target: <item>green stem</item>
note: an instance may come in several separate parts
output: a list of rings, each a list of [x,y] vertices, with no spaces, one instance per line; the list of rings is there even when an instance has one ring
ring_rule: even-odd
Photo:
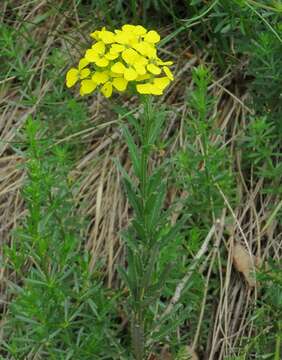
[[[144,96],[142,100],[144,108],[142,135],[140,138],[141,142],[141,173],[139,181],[140,190],[142,198],[143,206],[143,215],[144,227],[147,234],[147,222],[145,208],[147,200],[149,195],[147,189],[148,180],[150,175],[149,172],[149,167],[150,149],[149,138],[151,126],[151,119],[152,121],[151,115],[152,111],[151,107],[152,105],[151,100],[148,96]],[[146,243],[148,243],[150,239],[146,238]]]
[[[141,170],[140,185],[142,193],[143,198],[144,200],[147,196],[146,190],[147,184],[147,180],[149,175],[148,172],[148,163],[150,150],[149,147],[149,137],[150,127],[151,115],[150,117],[151,111],[151,102],[149,98],[144,96],[143,101],[144,108],[143,127],[143,131],[141,139],[142,143],[141,144]]]
[[[152,104],[150,98],[144,97],[142,100],[144,107],[144,112],[142,128],[142,136],[140,136],[141,145],[140,163],[141,161],[141,171],[139,181],[140,192],[142,197],[142,207],[144,227],[147,235],[149,236],[147,230],[147,222],[145,206],[149,195],[147,190],[148,186],[148,181],[150,176],[149,169],[150,149],[149,138],[151,126],[151,115],[152,111],[151,108]],[[143,285],[139,292],[139,299],[137,299],[138,306],[133,314],[133,321],[131,329],[134,354],[136,360],[143,360],[145,355],[145,326],[144,311],[142,307],[146,290]],[[149,241],[146,237],[144,247],[144,258],[146,258],[146,246]],[[141,277],[138,279],[140,287],[143,282],[143,278],[144,274],[139,274]]]

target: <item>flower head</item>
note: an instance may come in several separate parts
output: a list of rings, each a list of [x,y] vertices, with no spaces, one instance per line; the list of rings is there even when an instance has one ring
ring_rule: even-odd
[[[128,83],[132,83],[138,93],[145,94],[162,95],[165,89],[173,79],[173,75],[169,67],[173,63],[170,61],[163,61],[157,55],[157,50],[156,45],[160,40],[160,35],[154,30],[149,31],[140,25],[124,24],[121,29],[117,29],[113,32],[106,29],[105,27],[90,34],[95,41],[91,48],[86,50],[84,57],[79,62],[78,68],[72,68],[67,72],[66,79],[66,83],[67,87],[71,87],[80,81],[80,93],[82,96],[91,93],[97,89],[106,97],[110,97],[114,91],[122,92],[127,89]]]

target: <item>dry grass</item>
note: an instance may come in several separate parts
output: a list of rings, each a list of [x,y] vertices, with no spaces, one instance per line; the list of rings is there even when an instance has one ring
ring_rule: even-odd
[[[269,211],[269,205],[280,208],[279,197],[273,194],[262,195],[263,177],[255,183],[252,173],[245,173],[241,168],[241,151],[235,145],[236,139],[243,134],[246,126],[246,117],[251,111],[245,104],[247,94],[240,89],[232,72],[227,69],[226,74],[212,83],[210,90],[217,100],[215,110],[218,114],[218,126],[225,135],[224,141],[234,160],[233,167],[237,169],[237,192],[239,206],[232,208],[224,193],[219,189],[226,205],[221,217],[210,224],[211,231],[194,260],[203,259],[200,271],[206,275],[205,295],[202,301],[198,324],[192,344],[192,348],[197,349],[206,303],[212,269],[218,267],[220,282],[220,297],[213,302],[213,313],[207,315],[210,319],[210,328],[209,339],[205,349],[206,359],[224,359],[227,355],[236,355],[236,349],[242,345],[242,339],[251,335],[253,324],[248,316],[260,292],[258,284],[250,288],[243,277],[233,268],[233,250],[236,243],[242,244],[254,260],[266,263],[270,255],[277,259],[281,256],[281,236],[277,223]],[[119,119],[110,112],[105,101],[98,96],[89,101],[90,127],[69,137],[59,138],[58,143],[66,142],[72,139],[85,144],[83,153],[70,174],[78,184],[75,198],[81,215],[89,219],[88,227],[84,229],[85,245],[92,255],[92,268],[98,261],[104,264],[106,281],[109,287],[116,286],[116,266],[125,260],[119,233],[128,223],[130,216],[130,209],[122,193],[120,177],[112,158],[120,158],[129,172],[130,168],[126,146],[122,143],[118,123]],[[68,17],[81,29],[85,29],[78,19],[72,0],[69,11],[41,22],[33,28],[31,37],[41,43],[41,52],[33,66],[36,82],[37,102],[31,107],[22,105],[26,89],[22,89],[17,79],[8,76],[1,84],[0,93],[0,104],[1,108],[0,129],[1,136],[0,151],[0,234],[1,248],[12,241],[12,233],[25,214],[25,206],[20,194],[25,175],[20,166],[23,161],[21,154],[14,151],[13,143],[29,115],[36,115],[37,109],[46,94],[52,90],[52,82],[44,77],[46,59],[54,43],[63,49],[70,48],[69,38],[75,34]],[[203,54],[193,54],[192,48],[183,49],[177,58],[176,69],[176,80],[160,103],[167,102],[173,110],[169,115],[165,137],[174,137],[169,151],[173,152],[182,147],[185,140],[183,125],[186,113],[186,105],[183,92],[185,87],[191,87],[191,66],[208,61]],[[21,21],[33,23],[46,11],[47,1],[31,1],[21,2],[13,1],[13,15],[5,1],[0,7],[2,21],[12,21],[15,29],[19,28]],[[184,285],[189,279],[192,269],[189,267],[166,310],[168,313],[177,301]],[[0,274],[2,309],[5,313],[5,293],[7,278],[2,270]],[[179,192],[171,186],[168,201],[172,201]],[[23,62],[35,56],[28,46]],[[31,76],[30,83],[34,85],[34,80]],[[134,102],[128,105],[134,109]],[[215,136],[212,141],[219,141]],[[201,147],[200,141],[195,145]]]

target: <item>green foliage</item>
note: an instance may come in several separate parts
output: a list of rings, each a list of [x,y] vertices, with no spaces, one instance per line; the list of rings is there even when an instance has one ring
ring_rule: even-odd
[[[270,259],[268,269],[260,272],[258,275],[258,280],[261,281],[262,288],[261,289],[261,297],[258,302],[256,311],[254,317],[255,328],[256,334],[258,334],[250,344],[249,349],[250,353],[253,352],[260,354],[268,358],[276,360],[281,359],[282,353],[281,347],[282,343],[282,291],[281,262]]]
[[[277,130],[281,137],[282,131],[281,119],[282,113],[282,83],[281,85],[282,71],[281,67],[282,59],[282,30],[281,25],[277,25],[277,31],[281,37],[281,41],[278,40],[276,35],[272,31],[267,31],[260,33],[257,39],[251,44],[249,51],[251,54],[251,58],[249,68],[249,72],[253,79],[251,85],[251,89],[253,96],[255,109],[259,115],[267,116],[267,118],[275,124]]]
[[[253,336],[250,338],[245,340],[246,345],[240,349],[240,357],[233,358],[236,360],[243,360],[255,357],[258,359],[272,359],[277,360],[281,359],[282,329],[281,317],[282,315],[282,292],[281,269],[281,261],[275,261],[271,258],[266,269],[262,269],[258,272],[257,277],[260,282],[259,298],[257,302],[255,310],[252,314],[251,321],[253,321]]]
[[[246,133],[242,140],[242,144],[246,151],[244,151],[244,167],[248,167],[251,166],[254,172],[257,177],[264,177],[265,181],[265,192],[273,192],[278,195],[281,191],[281,185],[279,179],[282,169],[282,165],[280,159],[282,154],[277,150],[280,140],[279,135],[276,130],[275,123],[269,120],[268,116],[260,118],[261,117],[250,119]],[[275,188],[273,187],[273,183],[275,183]]]
[[[152,332],[156,332],[155,336],[160,340],[166,335],[170,334],[178,322],[173,319],[159,328],[158,313],[161,308],[161,297],[165,295],[165,284],[170,281],[170,270],[179,248],[180,232],[186,217],[173,226],[169,222],[168,211],[164,211],[164,201],[166,193],[166,183],[164,179],[164,169],[162,165],[149,171],[149,161],[156,142],[163,128],[164,118],[164,113],[153,108],[151,100],[144,97],[144,113],[141,120],[141,125],[137,124],[132,117],[131,120],[133,127],[132,133],[126,125],[122,127],[124,137],[128,146],[130,157],[133,165],[134,175],[137,180],[137,184],[122,170],[124,177],[124,185],[128,200],[134,211],[134,216],[130,226],[122,235],[125,242],[127,251],[127,269],[120,268],[120,274],[130,293],[127,303],[127,310],[131,325],[131,333],[133,352],[136,359],[143,359],[145,355],[148,341]],[[171,251],[170,257],[167,255]]]
[[[224,145],[224,137],[217,125],[217,118],[212,113],[214,100],[208,93],[208,89],[211,79],[208,69],[201,66],[193,70],[193,79],[195,88],[189,95],[188,99],[189,111],[185,128],[187,132],[185,143],[182,150],[180,150],[176,156],[176,171],[177,177],[174,181],[189,194],[186,204],[187,211],[193,215],[192,219],[197,223],[210,224],[211,219],[219,216],[224,206],[224,201],[218,190],[218,186],[224,192],[231,202],[234,197],[234,186],[230,158],[227,150]]]
[[[66,152],[61,146],[48,150],[49,141],[39,140],[41,121],[28,119],[25,130],[27,149],[25,150],[27,179],[23,190],[23,194],[28,212],[21,227],[16,233],[11,247],[6,249],[6,257],[9,269],[16,272],[16,282],[9,285],[12,299],[9,309],[8,319],[5,325],[5,337],[1,347],[8,359],[22,359],[28,356],[52,359],[120,359],[120,348],[113,335],[116,330],[114,319],[115,299],[101,287],[101,280],[93,275],[89,270],[89,255],[81,248],[82,240],[78,234],[82,224],[76,214],[70,186],[68,179],[69,163]]]
[[[32,67],[32,62],[34,59],[29,62],[24,62],[22,58],[24,52],[30,50],[34,44],[31,40],[29,44],[27,44],[24,35],[24,31],[16,31],[13,27],[1,22],[0,25],[0,45],[2,50],[0,56],[0,81],[10,77],[15,77],[17,81],[27,86],[29,79],[33,72]],[[16,45],[21,40],[21,46],[20,48]]]

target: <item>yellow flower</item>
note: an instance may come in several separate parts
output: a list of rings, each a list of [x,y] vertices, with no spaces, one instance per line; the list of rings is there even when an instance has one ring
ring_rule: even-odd
[[[149,63],[147,66],[148,71],[153,74],[155,75],[159,75],[161,73],[161,69],[159,67],[152,63]]]
[[[160,41],[160,36],[156,31],[152,30],[150,31],[144,35],[144,41],[150,43],[154,44]]]
[[[66,83],[68,87],[73,86],[76,82],[80,81],[80,95],[90,94],[97,89],[106,97],[110,97],[114,91],[122,92],[126,90],[129,82],[135,84],[137,92],[144,94],[162,95],[165,89],[174,78],[169,66],[172,65],[172,61],[163,61],[158,57],[156,45],[160,40],[160,35],[154,30],[149,31],[141,25],[124,24],[121,29],[117,29],[113,32],[108,30],[104,27],[100,30],[97,30],[89,35],[96,41],[91,48],[86,50],[85,57],[79,61],[78,68],[72,68],[67,72],[66,79]]]
[[[164,72],[169,79],[169,80],[173,81],[174,79],[174,77],[172,73],[168,67],[166,66],[164,66],[163,69]]]
[[[125,91],[127,87],[128,81],[122,77],[115,77],[112,81],[113,86],[119,91],[121,92]]]
[[[144,75],[146,72],[145,66],[147,63],[149,61],[137,53],[134,49],[127,49],[123,51],[121,56],[125,63],[119,62],[115,63],[111,68],[112,71],[119,74],[123,74],[125,79],[129,81],[135,80],[138,76],[139,75]]]
[[[116,32],[115,40],[117,43],[129,46],[131,46],[135,43],[141,41],[143,36],[147,33],[147,31],[143,26],[139,25],[135,26],[136,25],[126,24],[124,25],[123,25],[121,30],[118,29],[114,31]]]
[[[89,35],[97,41],[101,40],[105,44],[110,44],[115,42],[115,34],[112,32],[105,29],[107,28],[103,27],[101,31],[97,31],[97,30]]]
[[[92,78],[92,81],[99,85],[99,84],[103,84],[107,82],[109,80],[110,76],[109,72],[107,71],[105,71],[99,72],[98,71],[93,74],[91,80]]]
[[[123,51],[124,49],[125,51],[125,46],[120,44],[112,44],[110,50],[111,51],[117,53],[119,53]]]
[[[148,74],[140,75],[138,76],[136,80],[136,81],[140,82],[139,81],[147,80],[152,78],[152,75],[147,73]]]
[[[138,75],[144,75],[146,74],[146,70],[145,66],[147,65],[148,61],[145,57],[140,56],[139,55],[134,64],[134,67]]]
[[[132,44],[132,47],[140,53],[141,55],[146,56],[150,58],[156,58],[157,50],[150,44],[143,41],[144,42],[137,42]]]
[[[78,69],[74,68],[72,68],[67,72],[66,77],[66,86],[69,88],[75,85],[75,84],[78,80],[87,78],[90,74],[90,70],[88,68],[84,68],[90,63],[84,58],[80,60],[78,67]]]
[[[155,60],[158,65],[167,65],[165,66],[173,65],[173,61],[165,61],[165,62],[160,59],[161,58],[156,57]]]
[[[104,29],[100,32],[99,37],[105,44],[110,44],[115,42],[115,34],[111,32]]]
[[[137,40],[137,36],[132,32],[119,30],[115,30],[116,35],[115,40],[118,44],[130,46],[132,42],[138,41]]]
[[[162,78],[155,78],[152,82],[141,84],[137,84],[136,87],[137,91],[141,94],[147,94],[158,95],[162,95],[165,88],[169,85],[170,81],[169,78],[165,77],[160,77]]]
[[[97,86],[97,85],[92,79],[90,80],[82,80],[81,83],[80,91],[80,95],[83,96],[87,94],[89,94],[95,90]]]
[[[109,60],[114,60],[119,57],[119,53],[114,51],[115,50],[110,49],[110,51],[109,52],[105,54],[105,58]]]
[[[123,63],[119,62],[116,62],[111,68],[112,71],[118,74],[119,74],[123,75],[126,80],[129,81],[135,80],[137,78],[138,74],[135,69],[131,66],[126,67]]]
[[[107,82],[102,86],[101,91],[104,96],[108,98],[112,95],[112,83],[109,81]]]
[[[104,96],[108,98],[109,97],[112,95],[113,87],[117,89],[117,90],[121,92],[125,91],[128,83],[124,78],[120,77],[116,77],[111,80],[113,81],[108,81],[102,86],[101,91]]]
[[[168,70],[170,69],[166,66],[168,65],[172,65],[172,61],[163,62],[160,58],[158,58],[156,54],[152,56],[148,55],[149,59],[149,63],[147,66],[147,70],[151,73],[155,75],[159,75],[160,74],[162,70],[161,71],[160,65],[162,65],[166,67],[165,74],[168,68]],[[171,78],[172,76],[171,71],[170,74],[168,77]]]
[[[85,57],[89,62],[93,62],[100,67],[107,67],[109,63],[109,61],[105,55],[106,47],[104,43],[105,42],[100,41],[98,42],[92,46],[92,48],[87,50],[85,56]]]
[[[131,32],[138,36],[145,35],[147,31],[143,26],[139,25],[135,26],[136,25],[126,24],[122,26],[122,30],[125,32]]]

